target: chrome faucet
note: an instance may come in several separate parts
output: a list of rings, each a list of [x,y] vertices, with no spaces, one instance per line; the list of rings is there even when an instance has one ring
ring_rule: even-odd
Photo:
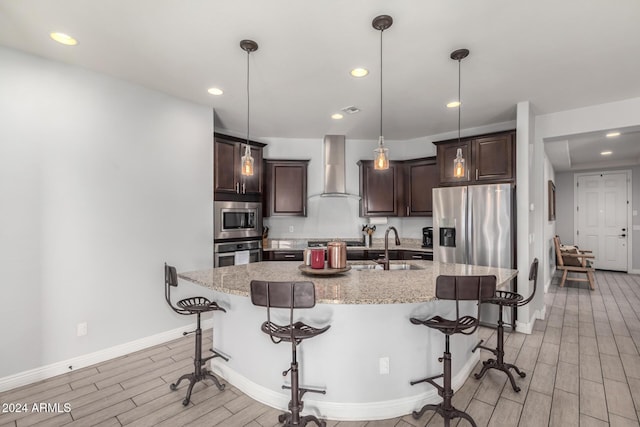
[[[384,270],[389,270],[389,262],[388,243],[389,231],[393,230],[395,237],[395,243],[398,247],[401,243],[398,234],[397,229],[393,226],[391,226],[386,229],[384,241],[385,245],[384,258],[377,260],[376,262],[383,265]]]

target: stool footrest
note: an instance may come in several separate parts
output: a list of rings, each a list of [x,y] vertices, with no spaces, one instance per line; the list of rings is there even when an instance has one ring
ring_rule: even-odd
[[[207,361],[216,357],[219,357],[228,362],[229,360],[229,356],[223,354],[211,348],[211,349],[208,350],[213,353],[213,355],[206,358]]]
[[[299,387],[300,397],[303,395],[307,392],[317,393],[322,394],[326,394],[326,390],[325,389],[313,388]],[[287,385],[282,385],[282,389],[291,389],[291,386]]]
[[[412,386],[420,383],[427,382],[435,387],[439,390],[443,390],[443,387],[433,381],[439,378],[443,378],[445,374],[441,374],[439,375],[430,377],[418,380],[412,381],[410,383]]]
[[[484,340],[480,340],[472,350],[472,353],[474,353],[478,348],[483,349],[489,351],[495,355],[497,356],[497,350],[493,348],[488,347],[481,344],[485,341]]]

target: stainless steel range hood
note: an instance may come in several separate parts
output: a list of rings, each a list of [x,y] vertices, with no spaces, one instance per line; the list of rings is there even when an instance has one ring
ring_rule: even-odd
[[[346,169],[345,160],[345,135],[325,135],[324,140],[324,188],[322,196],[346,196],[346,177],[345,173]]]
[[[323,162],[324,182],[323,193],[310,195],[309,198],[322,197],[332,197],[353,198],[360,199],[360,195],[347,193],[346,188],[346,176],[345,135],[325,135],[323,143]]]

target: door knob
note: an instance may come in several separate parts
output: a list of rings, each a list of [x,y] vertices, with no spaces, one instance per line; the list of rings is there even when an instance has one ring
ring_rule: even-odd
[[[625,232],[626,230],[626,228],[622,228],[622,230],[620,231]]]
[[[622,234],[618,237],[626,237],[626,234]]]

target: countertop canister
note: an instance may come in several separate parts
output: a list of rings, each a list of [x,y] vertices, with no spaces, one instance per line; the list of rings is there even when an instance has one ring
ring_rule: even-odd
[[[327,243],[328,251],[328,260],[329,268],[346,268],[347,254],[346,243],[339,241],[333,241]]]

